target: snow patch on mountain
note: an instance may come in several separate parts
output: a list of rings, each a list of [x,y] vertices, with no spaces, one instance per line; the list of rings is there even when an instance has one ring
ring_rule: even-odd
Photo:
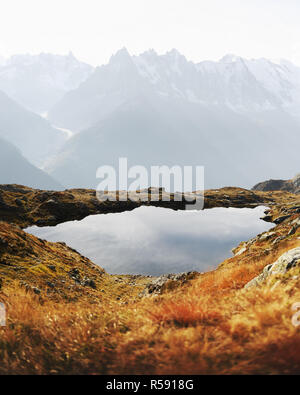
[[[246,59],[232,54],[228,54],[218,61],[205,61],[198,63],[193,63],[175,49],[161,55],[152,50],[146,51],[139,55],[130,55],[125,47],[112,56],[108,64],[96,68],[94,72],[77,88],[67,93],[62,100],[57,103],[49,113],[49,117],[53,124],[63,128],[79,131],[91,127],[111,113],[121,105],[142,96],[162,98],[196,104],[202,107],[212,107],[217,111],[225,108],[240,114],[261,113],[267,111],[285,111],[292,115],[300,118],[300,68],[287,61],[276,63],[266,59]]]
[[[154,86],[159,94],[171,97],[181,97],[193,103],[204,104],[225,105],[232,110],[239,112],[272,110],[281,107],[294,113],[299,112],[300,104],[300,68],[285,60],[276,63],[264,58],[250,60],[231,54],[226,55],[218,62],[204,61],[197,64],[190,62],[181,54],[174,49],[164,55],[159,55],[153,50],[145,52],[138,56],[133,56],[132,59],[140,76]],[[123,68],[120,62],[119,69]]]
[[[55,55],[44,53],[37,55],[32,55],[28,54],[22,55],[15,55],[8,59],[3,64],[0,60],[0,90],[4,91],[8,96],[30,110],[39,113],[47,111],[69,91],[78,88],[81,83],[89,77],[93,70],[93,67],[77,60],[71,52],[67,56]]]

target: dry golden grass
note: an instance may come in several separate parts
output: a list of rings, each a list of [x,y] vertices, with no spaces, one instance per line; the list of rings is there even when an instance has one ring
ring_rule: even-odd
[[[85,301],[55,303],[26,292],[13,284],[1,293],[1,301],[6,304],[8,312],[7,326],[0,330],[0,373],[39,374],[110,374],[174,374],[289,373],[300,373],[300,331],[291,324],[292,304],[300,301],[300,280],[281,285],[274,289],[268,287],[256,288],[246,291],[240,288],[254,275],[242,266],[224,267],[193,280],[190,286],[177,289],[173,292],[125,305],[117,302],[92,303]]]

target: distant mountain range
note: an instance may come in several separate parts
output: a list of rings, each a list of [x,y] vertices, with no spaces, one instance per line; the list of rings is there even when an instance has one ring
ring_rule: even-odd
[[[54,155],[66,139],[66,134],[52,127],[50,123],[38,115],[29,111],[11,99],[4,93],[0,91],[0,136],[11,142],[20,149],[22,153],[29,161],[38,166],[41,166],[47,157]]]
[[[15,148],[12,144],[0,138],[0,184],[17,184],[29,186],[34,188],[54,190],[60,190],[64,188],[50,176],[27,161],[21,154],[19,150]]]
[[[131,56],[125,48],[115,54],[107,65],[96,68],[95,72],[78,88],[66,94],[64,98],[50,111],[49,118],[56,124],[62,127],[77,130],[83,130],[93,125],[119,106],[141,94],[154,94],[161,98],[179,100],[202,106],[212,106],[217,109],[221,106],[239,113],[258,112],[283,109],[294,115],[300,116],[300,69],[287,61],[281,61],[280,65],[264,59],[248,60],[231,55],[226,56],[218,62],[206,61],[197,64],[189,61],[177,51],[173,50],[164,55],[159,56],[153,51],[149,51],[137,56]]]
[[[293,178],[294,179],[288,180],[277,180],[279,179],[266,181],[256,184],[253,188],[253,190],[264,191],[279,191],[277,190],[287,191],[296,194],[300,194],[300,173]]]
[[[93,71],[93,67],[80,62],[71,54],[67,56],[59,56],[48,54],[33,55],[16,55],[7,60],[0,56],[0,124],[1,164],[0,183],[16,182],[42,188],[64,188],[45,173],[34,166],[41,166],[57,152],[67,138],[67,134],[57,129],[39,115],[46,112],[69,91],[78,87]],[[14,144],[9,145],[8,141]]]
[[[16,56],[7,61],[0,61],[0,87],[12,100],[37,113],[45,113],[46,121],[36,115],[30,114],[40,126],[34,129],[26,118],[22,123],[22,129],[14,125],[22,116],[16,115],[2,127],[1,120],[4,116],[0,108],[0,134],[18,146],[29,160],[38,164],[47,162],[46,170],[63,185],[69,187],[93,187],[97,186],[96,169],[102,165],[117,165],[118,157],[127,156],[130,165],[204,165],[206,169],[206,188],[233,185],[248,187],[257,183],[258,179],[280,178],[286,179],[299,170],[300,125],[300,68],[287,61],[273,62],[266,59],[249,60],[228,54],[218,62],[206,61],[199,63],[190,62],[175,49],[161,56],[152,50],[132,57],[124,47],[112,56],[108,64],[95,68],[76,60],[72,54],[64,57],[44,54],[33,56]],[[66,134],[56,128],[67,130],[74,136],[66,140]],[[59,148],[65,139],[63,147]]]
[[[97,167],[103,164],[115,165],[119,156],[127,156],[131,165],[138,164],[147,166],[161,164],[200,164],[206,166],[206,187],[220,187],[226,185],[236,185],[248,187],[256,183],[258,177],[287,177],[298,169],[298,149],[300,141],[300,125],[298,116],[300,108],[300,69],[287,62],[273,63],[265,59],[249,60],[229,55],[218,62],[202,62],[198,64],[190,62],[176,50],[160,56],[153,51],[146,52],[139,56],[131,56],[125,48],[112,57],[108,64],[97,68],[80,87],[66,94],[48,114],[52,123],[79,133],[67,142],[63,149],[48,167],[49,172],[67,186],[96,186],[95,174]]]
[[[37,113],[45,113],[63,97],[65,93],[77,88],[93,71],[93,67],[77,60],[70,52],[68,56],[63,56],[43,53],[39,55],[16,55],[7,60],[0,59],[0,90],[6,93],[9,97],[28,109]]]

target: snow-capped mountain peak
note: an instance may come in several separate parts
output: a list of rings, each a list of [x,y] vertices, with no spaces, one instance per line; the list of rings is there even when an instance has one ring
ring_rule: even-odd
[[[85,80],[89,77],[93,70],[93,67],[77,60],[71,52],[67,56],[42,53],[38,55],[25,54],[15,55],[10,58],[3,64],[0,63],[0,90],[4,91],[7,95],[25,107],[35,112],[40,113],[47,111],[69,91],[77,88]]]
[[[233,54],[228,54],[226,55],[220,59],[220,62],[223,63],[234,63],[243,61],[243,58],[235,55]]]
[[[128,51],[126,47],[124,47],[119,50],[113,55],[111,57],[109,63],[113,64],[113,63],[126,61],[131,60],[131,56]]]
[[[196,64],[188,61],[181,53],[174,49],[160,56],[153,52],[146,52],[138,56],[132,57],[140,76],[154,86],[159,94],[164,96],[181,98],[190,101],[205,104],[224,105],[238,112],[257,111],[275,108],[279,105],[286,108],[294,101],[295,96],[292,92],[296,83],[300,80],[297,76],[300,70],[299,68],[294,68],[286,63],[284,67],[277,65],[266,59],[248,60],[238,56],[230,54],[226,55],[218,62],[207,61]],[[294,85],[291,87],[291,79],[294,79]]]
[[[66,96],[64,100],[55,107],[51,114],[55,123],[62,127],[78,130],[88,127],[97,119],[101,118],[101,113],[106,114],[126,102],[142,95],[153,95],[166,100],[181,100],[186,102],[214,108],[218,107],[241,113],[260,112],[281,109],[295,115],[300,114],[300,68],[286,62],[278,64],[266,59],[247,59],[231,54],[226,55],[219,61],[206,61],[195,63],[189,61],[178,51],[174,49],[162,55],[158,55],[153,49],[138,55],[131,56],[125,47],[112,56],[108,64],[97,68],[94,72],[81,87]],[[73,113],[68,111],[68,122],[62,121],[66,113],[65,106],[70,107],[69,101],[83,104],[78,109],[78,114],[86,111],[86,115],[78,121]],[[90,110],[94,108],[92,118]],[[62,115],[56,116],[57,111]]]

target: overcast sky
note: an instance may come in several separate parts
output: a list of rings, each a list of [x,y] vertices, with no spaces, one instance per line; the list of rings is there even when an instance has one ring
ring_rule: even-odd
[[[150,48],[154,49],[159,53],[163,53],[175,47],[189,59],[197,62],[208,59],[217,60],[227,53],[231,53],[245,57],[286,58],[300,65],[300,0],[294,0],[25,0],[1,0],[0,15],[0,55],[8,56],[17,53],[33,53],[48,52],[63,54],[71,51],[80,59],[95,65],[106,63],[112,54],[125,45],[131,54],[138,54]]]

